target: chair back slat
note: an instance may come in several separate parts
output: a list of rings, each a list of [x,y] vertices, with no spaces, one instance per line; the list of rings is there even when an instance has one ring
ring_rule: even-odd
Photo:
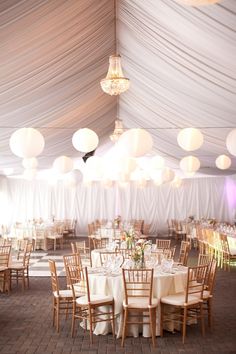
[[[7,267],[8,267],[9,263],[11,248],[11,246],[0,246],[0,266]]]
[[[147,298],[150,306],[152,303],[153,275],[153,269],[126,269],[122,269],[124,287],[125,293],[125,304],[128,305],[130,300],[131,302],[133,298]]]
[[[185,295],[185,302],[188,303],[189,299],[190,296],[194,296],[200,298],[198,299],[202,299],[203,295],[203,292],[205,284],[208,267],[208,265],[200,265],[202,266],[190,267],[188,268],[187,283],[187,285]]]
[[[51,280],[52,290],[53,292],[57,292],[56,293],[59,298],[59,283],[57,273],[56,264],[54,260],[49,259],[49,268],[51,276]]]

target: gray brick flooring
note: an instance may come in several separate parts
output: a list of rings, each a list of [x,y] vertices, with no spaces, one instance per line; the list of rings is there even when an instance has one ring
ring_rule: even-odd
[[[137,338],[127,338],[125,342],[125,347],[121,349],[121,339],[114,339],[111,335],[101,336],[94,336],[94,344],[90,345],[88,333],[84,333],[83,329],[78,328],[75,338],[70,338],[70,317],[67,321],[62,317],[61,326],[61,330],[58,335],[52,325],[52,311],[51,304],[52,300],[50,284],[50,279],[47,277],[39,278],[31,277],[30,282],[30,289],[22,293],[20,285],[18,289],[14,287],[10,295],[0,294],[0,353],[50,354],[71,353],[99,354],[125,353],[130,354],[147,353],[172,354],[176,353],[183,354],[221,353],[230,354],[236,353],[236,268],[229,272],[218,270],[217,274],[213,308],[214,320],[214,327],[212,333],[207,329],[205,338],[202,337],[199,325],[188,326],[186,343],[182,346],[181,337],[181,333],[173,333],[164,332],[164,338],[157,337],[157,346],[154,350],[151,345],[150,339],[141,337]],[[191,263],[195,263],[196,255],[192,251]],[[64,279],[60,279],[63,283]]]

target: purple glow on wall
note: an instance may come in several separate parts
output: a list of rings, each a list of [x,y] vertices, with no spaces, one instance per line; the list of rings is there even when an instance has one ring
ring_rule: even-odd
[[[230,209],[236,209],[236,181],[228,177],[229,178],[226,178],[225,186],[225,190],[227,199],[228,205]]]

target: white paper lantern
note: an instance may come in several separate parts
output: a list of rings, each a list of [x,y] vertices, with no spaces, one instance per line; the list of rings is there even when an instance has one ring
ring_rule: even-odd
[[[183,172],[188,173],[196,172],[200,167],[200,162],[198,158],[193,156],[188,156],[183,158],[182,158],[180,162],[180,167]]]
[[[140,157],[150,152],[152,148],[153,144],[153,140],[151,135],[150,134],[150,133],[143,129],[137,128],[133,129],[131,129],[123,133],[120,138],[117,144],[118,148],[119,149],[126,152],[127,155],[131,157]]]
[[[82,128],[84,129],[80,129],[74,133],[72,139],[72,143],[75,149],[81,152],[88,153],[86,152],[90,152],[96,149],[98,145],[99,141],[97,134],[92,130],[87,128]]]
[[[23,176],[24,178],[25,179],[29,181],[31,181],[36,178],[37,170],[38,169],[28,169],[24,170]]]
[[[178,2],[185,5],[190,6],[197,6],[195,7],[199,6],[208,5],[214,4],[219,2],[221,0],[177,0],[177,2]]]
[[[236,156],[236,129],[232,130],[227,136],[226,141],[226,145],[228,150],[232,155]]]
[[[215,163],[218,168],[223,170],[228,169],[231,165],[231,160],[228,156],[224,155],[221,155],[216,158]]]
[[[38,166],[38,162],[37,158],[33,157],[31,158],[27,158],[23,159],[22,164],[25,169],[36,169]]]
[[[88,158],[86,162],[86,165],[89,169],[102,170],[104,169],[104,162],[102,157],[96,156],[92,156]]]
[[[79,170],[74,170],[71,172],[70,173],[68,177],[68,185],[71,187],[76,187],[81,181],[82,183],[83,177],[83,175],[81,171]]]
[[[60,174],[64,174],[72,171],[74,166],[73,160],[70,158],[66,156],[61,156],[57,158],[56,158],[53,163],[53,168],[56,172]]]
[[[185,128],[179,132],[177,139],[179,146],[183,149],[187,151],[193,151],[198,149],[202,146],[203,142],[203,136],[199,129],[193,128]]]
[[[126,174],[130,174],[136,169],[137,165],[136,159],[128,157],[124,157],[124,158],[117,160],[118,170],[120,172],[122,172]]]
[[[182,183],[182,179],[180,177],[176,176],[175,176],[174,180],[172,182],[172,186],[176,188],[177,188],[181,187]]]
[[[11,135],[11,136],[9,144],[13,154],[22,158],[30,158],[38,156],[43,151],[45,143],[43,135],[37,130],[33,128],[22,128],[17,130]]]
[[[165,164],[165,161],[163,157],[158,155],[157,155],[153,157],[150,162],[150,168],[153,169],[163,169]]]
[[[110,179],[105,179],[101,181],[102,186],[105,188],[111,188],[113,185],[113,181]]]
[[[169,168],[165,168],[162,172],[162,177],[163,183],[168,183],[174,180],[175,176],[175,175],[174,171]]]
[[[153,183],[157,186],[159,186],[163,184],[163,179],[162,170],[158,169],[154,170],[151,170],[150,173],[150,177],[153,181]]]

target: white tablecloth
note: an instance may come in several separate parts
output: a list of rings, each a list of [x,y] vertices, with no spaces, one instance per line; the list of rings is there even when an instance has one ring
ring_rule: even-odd
[[[124,293],[122,275],[118,275],[114,276],[110,275],[104,275],[104,273],[93,273],[89,274],[90,294],[112,295],[114,297],[115,305],[115,312],[117,315],[116,328],[117,338],[121,337],[122,331],[122,322]],[[184,291],[187,277],[187,267],[183,267],[173,274],[167,273],[154,273],[153,292],[153,296],[157,298],[159,301],[162,296],[173,294]],[[143,328],[139,328],[138,325],[128,326],[128,335],[137,337],[141,331],[145,337],[150,337],[149,325],[144,325]],[[96,325],[94,333],[97,334],[108,334],[111,330],[109,322],[101,322]],[[157,318],[156,335],[160,335],[160,306],[158,306],[157,313]],[[174,327],[169,329],[174,331]]]

